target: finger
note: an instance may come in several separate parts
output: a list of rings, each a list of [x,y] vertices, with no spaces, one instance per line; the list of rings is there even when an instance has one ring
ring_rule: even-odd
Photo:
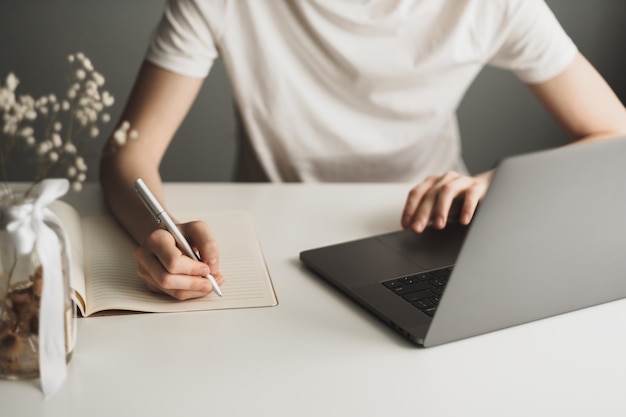
[[[179,300],[182,300],[204,296],[212,291],[212,287],[209,281],[204,277],[174,274],[165,269],[157,258],[143,248],[139,248],[136,252],[136,257],[139,262],[138,274],[146,284],[149,289],[154,292],[163,292]]]
[[[452,179],[441,186],[437,195],[437,198],[431,214],[433,226],[438,229],[444,228],[450,218],[454,201],[462,194],[464,193],[466,189],[472,185],[472,179],[464,176],[459,176],[459,177]]]
[[[211,284],[205,277],[196,277],[167,274],[161,282],[165,286],[160,289],[167,294],[178,300],[183,300],[205,296],[213,290]]]
[[[174,237],[167,231],[159,229],[150,234],[143,245],[148,252],[154,255],[165,269],[170,273],[194,276],[205,276],[210,273],[210,268],[204,263],[191,258],[187,256],[177,247]]]
[[[432,176],[425,179],[422,183],[415,187],[409,192],[402,215],[401,220],[402,227],[407,228],[411,227],[416,211],[422,202],[423,198],[437,181],[438,177]]]
[[[195,221],[180,225],[180,227],[183,232],[188,238],[191,245],[198,251],[199,255],[203,262],[209,265],[211,274],[216,275],[219,271],[219,250],[217,242],[214,238],[210,229],[205,222]]]
[[[460,219],[460,223],[464,225],[468,225],[471,221],[474,216],[479,203],[485,195],[487,189],[486,185],[480,184],[475,184],[466,191],[462,209],[459,217]]]
[[[435,222],[435,227],[439,228],[443,228],[447,220],[447,210],[444,216],[441,211],[435,215],[434,211],[442,196],[442,191],[446,185],[460,177],[460,174],[453,171],[447,172],[436,181],[422,200],[416,212],[412,221],[412,226],[413,230],[419,233],[422,232],[429,223]],[[450,202],[443,202],[444,206],[451,204],[451,199]]]
[[[216,281],[219,286],[220,286],[225,282],[225,278],[224,277],[221,273],[217,272],[219,273],[212,274]]]
[[[437,197],[436,189],[431,188],[422,199],[413,216],[410,223],[410,227],[414,232],[420,233],[429,225],[431,216],[432,208],[434,206],[434,202]]]

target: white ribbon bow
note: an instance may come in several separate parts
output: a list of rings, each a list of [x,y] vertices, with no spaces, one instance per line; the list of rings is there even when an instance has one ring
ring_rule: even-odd
[[[46,206],[65,194],[70,187],[67,179],[46,179],[37,184],[29,195],[33,201],[9,207],[7,230],[19,256],[31,253],[35,249],[41,263],[43,274],[43,282],[39,320],[39,359],[41,386],[46,399],[53,394],[61,385],[67,375],[65,333],[64,289],[63,268],[69,268],[70,249],[67,237],[59,219]],[[65,244],[65,259],[61,259],[61,242]]]

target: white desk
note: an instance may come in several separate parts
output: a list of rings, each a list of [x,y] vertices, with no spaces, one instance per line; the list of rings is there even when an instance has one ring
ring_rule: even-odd
[[[166,191],[168,206],[173,212],[187,210],[189,204],[205,209],[244,208],[253,215],[280,303],[273,308],[168,314],[143,314],[79,319],[78,342],[65,384],[52,398],[44,402],[36,381],[0,381],[0,416],[35,416],[81,417],[144,416],[473,416],[626,416],[623,382],[626,374],[626,302],[620,301],[426,350],[414,347],[303,268],[297,259],[300,250],[399,228],[399,216],[408,187],[404,185],[314,185],[167,184]],[[99,212],[103,207],[98,188],[90,185],[80,196],[69,198],[85,213]]]

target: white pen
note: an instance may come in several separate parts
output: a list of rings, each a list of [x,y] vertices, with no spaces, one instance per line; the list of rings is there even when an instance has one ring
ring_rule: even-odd
[[[201,260],[198,254],[192,248],[171,218],[155,197],[140,177],[134,184],[134,189],[148,210],[159,224],[163,224],[167,231],[171,233],[180,247],[184,250],[187,255],[193,259]],[[215,293],[222,297],[222,293],[214,277],[210,274],[205,276],[210,282]]]

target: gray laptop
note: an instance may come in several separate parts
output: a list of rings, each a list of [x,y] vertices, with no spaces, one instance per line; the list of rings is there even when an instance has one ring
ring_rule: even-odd
[[[414,343],[427,347],[458,340],[626,297],[626,137],[510,157],[500,162],[488,192],[469,227],[452,224],[442,231],[430,229],[419,235],[408,231],[400,231],[303,251],[299,257],[304,264]]]

